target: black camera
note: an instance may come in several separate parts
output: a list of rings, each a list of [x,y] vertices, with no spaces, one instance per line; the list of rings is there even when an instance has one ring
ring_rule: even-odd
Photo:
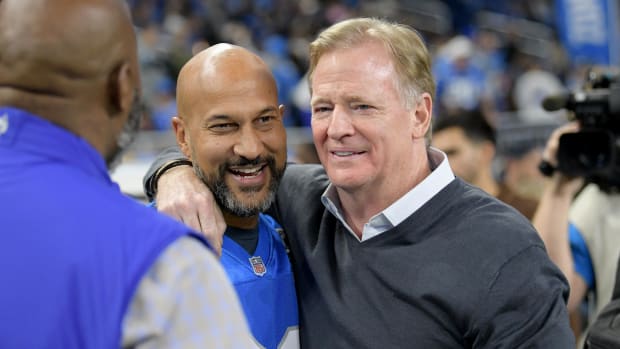
[[[564,134],[560,137],[557,157],[558,161],[557,170],[567,175],[577,177],[584,177],[586,181],[595,183],[605,190],[613,189],[620,190],[620,76],[617,72],[605,71],[601,72],[590,70],[583,91],[573,93],[549,97],[543,100],[543,109],[550,111],[565,109],[571,111],[574,118],[579,121],[581,127],[578,133]]]

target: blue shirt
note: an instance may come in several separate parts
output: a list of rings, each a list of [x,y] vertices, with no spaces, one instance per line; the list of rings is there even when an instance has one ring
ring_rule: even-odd
[[[575,271],[583,278],[589,290],[595,287],[593,266],[587,245],[579,229],[573,224],[569,222],[569,240],[571,251],[573,258],[573,263]]]
[[[253,255],[249,255],[247,251],[225,234],[223,241],[221,262],[237,292],[254,338],[260,344],[259,348],[276,349],[280,348],[287,349],[299,348],[299,338],[297,301],[292,270],[285,248],[278,231],[282,229],[269,215],[259,214],[258,236],[258,243]]]

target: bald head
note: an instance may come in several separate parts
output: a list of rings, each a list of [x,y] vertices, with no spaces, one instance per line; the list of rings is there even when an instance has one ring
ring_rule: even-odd
[[[267,90],[272,93],[277,104],[277,90],[275,80],[269,67],[259,56],[244,48],[229,44],[222,43],[210,47],[200,52],[187,62],[180,72],[177,85],[177,98],[179,117],[188,117],[200,102],[206,103],[205,99],[213,98],[216,103],[219,95],[225,94],[234,88],[253,90],[258,88]]]
[[[129,10],[124,0],[0,0],[0,106],[10,106],[20,108],[47,119],[87,139],[106,156],[114,150],[117,139],[130,111],[139,83],[136,42]]]
[[[26,90],[54,95],[67,96],[74,94],[77,86],[86,85],[94,79],[102,78],[123,60],[132,60],[135,55],[135,39],[128,10],[123,0],[1,0],[0,5],[0,81],[0,86]]]

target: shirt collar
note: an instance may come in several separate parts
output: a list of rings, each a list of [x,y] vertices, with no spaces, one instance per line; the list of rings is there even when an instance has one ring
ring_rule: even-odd
[[[386,231],[396,226],[401,223],[408,217],[415,212],[452,181],[455,177],[451,169],[446,155],[441,151],[435,148],[429,147],[428,154],[430,167],[432,172],[425,179],[396,201],[384,210],[371,218],[364,226],[361,241],[365,241]],[[350,226],[345,221],[340,202],[337,193],[336,188],[330,183],[321,198],[323,205],[345,226],[347,230],[357,238]]]

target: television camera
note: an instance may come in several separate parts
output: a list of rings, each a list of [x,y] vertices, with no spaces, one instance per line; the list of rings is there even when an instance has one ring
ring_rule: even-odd
[[[620,76],[619,72],[590,70],[582,91],[548,97],[544,99],[542,105],[545,110],[550,111],[565,109],[569,111],[572,119],[578,120],[580,127],[580,131],[576,133],[570,133],[564,134],[560,137],[557,157],[558,161],[557,170],[569,176],[585,178],[586,181],[596,183],[604,190],[620,190]]]

